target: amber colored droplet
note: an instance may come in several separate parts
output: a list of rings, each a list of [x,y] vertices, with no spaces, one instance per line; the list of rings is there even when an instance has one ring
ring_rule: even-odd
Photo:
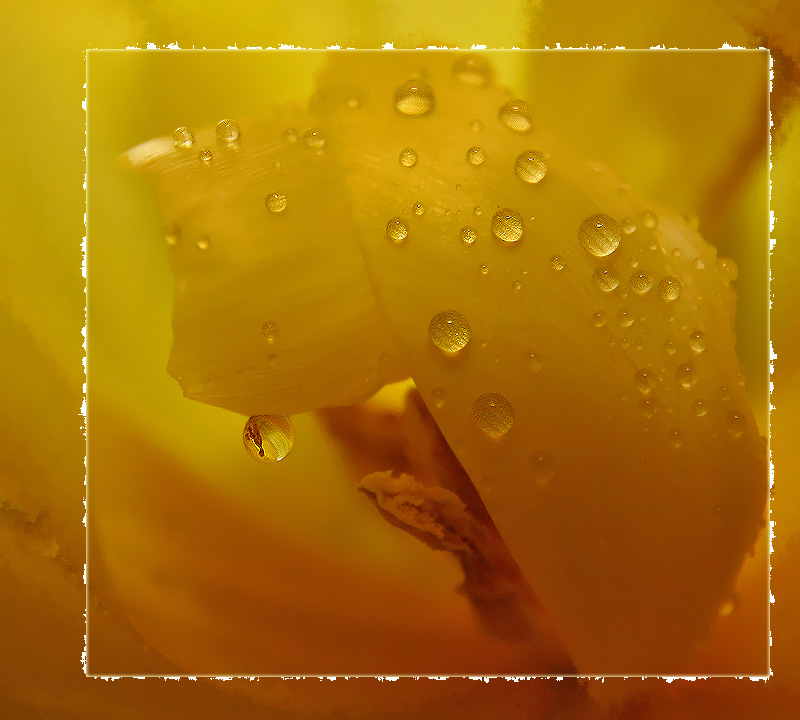
[[[229,119],[222,119],[216,126],[215,133],[217,140],[227,143],[235,143],[240,137],[240,129],[237,123]]]
[[[396,88],[394,99],[394,106],[397,112],[408,117],[421,117],[432,113],[435,108],[435,96],[433,90],[429,84],[422,80],[416,79],[406,81]]]
[[[514,99],[504,103],[499,110],[498,117],[502,124],[511,130],[520,133],[526,133],[530,131],[532,127],[532,114],[529,105],[524,101],[518,99]]]
[[[677,279],[671,276],[667,276],[660,281],[658,287],[660,297],[666,302],[674,302],[681,296],[681,284]]]
[[[653,280],[647,273],[639,272],[631,275],[629,283],[632,290],[638,295],[642,296],[648,293],[653,284]]]
[[[469,148],[467,152],[466,157],[468,163],[474,166],[482,165],[485,159],[485,154],[482,148],[474,146]]]
[[[244,428],[243,437],[245,448],[256,459],[268,462],[278,462],[287,456],[293,447],[295,435],[293,425],[290,418],[285,416],[263,415],[257,415],[249,418]]]
[[[524,231],[524,224],[522,216],[511,208],[505,208],[496,212],[493,216],[491,223],[492,234],[498,239],[506,243],[515,243],[522,239]]]
[[[174,146],[180,149],[188,149],[192,147],[194,143],[194,136],[188,128],[184,127],[178,127],[173,133],[172,137]]]
[[[287,199],[284,193],[270,193],[266,198],[266,206],[269,211],[273,213],[278,214],[284,211],[287,205]]]
[[[505,435],[512,428],[514,421],[514,413],[512,405],[505,396],[499,393],[484,393],[475,400],[472,410],[472,417],[475,424],[482,432],[493,439],[497,439]]]
[[[212,154],[210,150],[206,149],[199,150],[198,157],[200,163],[207,166],[211,164],[212,160]]]
[[[266,340],[269,344],[274,344],[277,334],[277,328],[274,322],[269,321],[262,324],[261,333]]]
[[[452,67],[452,75],[459,81],[467,85],[471,85],[479,87],[486,87],[491,83],[493,74],[491,67],[486,59],[478,55],[472,54],[461,56],[456,60]]]
[[[732,410],[727,413],[726,422],[726,430],[734,437],[740,437],[744,432],[746,424],[743,416],[738,411]]]
[[[402,218],[396,217],[388,221],[386,228],[386,234],[389,239],[396,244],[402,244],[406,239],[408,235],[408,225]]]
[[[412,213],[417,216],[421,216],[425,214],[425,210],[424,206],[420,203],[416,203],[412,208]]]
[[[406,148],[402,150],[399,156],[399,161],[402,166],[407,167],[411,167],[415,166],[418,160],[418,156],[416,152],[413,148]]]
[[[466,226],[461,229],[460,234],[460,240],[463,244],[467,245],[471,245],[476,241],[477,237],[477,232],[473,227]]]
[[[303,138],[306,146],[320,150],[325,148],[327,141],[321,129],[317,128],[312,128],[304,133]]]
[[[612,254],[619,246],[621,238],[619,226],[615,220],[607,215],[598,214],[590,216],[583,220],[578,230],[578,239],[582,246],[594,257],[605,257]]]
[[[607,266],[600,266],[593,272],[593,278],[598,287],[604,292],[610,292],[616,289],[619,285],[619,281],[612,267]]]
[[[561,256],[557,255],[552,255],[549,261],[550,267],[555,271],[560,271],[564,270],[565,266],[564,260]]]
[[[591,321],[593,325],[598,328],[603,327],[606,323],[605,315],[601,312],[597,312],[592,315]]]
[[[679,366],[676,371],[676,380],[681,387],[685,389],[689,389],[694,386],[696,382],[696,378],[693,366],[688,363]]]
[[[294,128],[286,128],[281,134],[282,139],[288,144],[292,144],[298,142],[299,136],[297,130]]]
[[[536,184],[543,180],[547,172],[547,167],[544,155],[540,152],[533,150],[527,150],[518,155],[515,162],[515,173],[519,179],[530,184]]]
[[[471,340],[472,332],[467,318],[459,312],[454,310],[448,310],[437,313],[429,323],[428,334],[432,343],[444,353],[448,355],[455,355],[465,348]]]
[[[690,335],[689,340],[689,345],[693,352],[699,354],[705,351],[706,347],[704,333],[701,331],[696,331]]]
[[[545,451],[533,452],[529,458],[533,472],[534,479],[541,486],[545,485],[548,481],[552,479],[555,473],[555,466],[553,458],[551,454]]]

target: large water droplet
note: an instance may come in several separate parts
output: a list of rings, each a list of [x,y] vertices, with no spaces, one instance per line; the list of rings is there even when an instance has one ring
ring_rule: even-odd
[[[676,379],[679,385],[685,389],[689,389],[695,385],[696,379],[694,368],[691,364],[687,363],[678,367],[676,371]]]
[[[467,318],[459,312],[452,310],[448,310],[436,314],[429,323],[428,332],[430,339],[435,346],[447,355],[455,355],[466,347],[471,340],[472,332]]]
[[[479,55],[470,54],[461,57],[455,61],[452,67],[452,74],[456,79],[465,84],[483,87],[487,86],[491,83],[492,77],[492,70],[487,60]]]
[[[515,162],[515,172],[518,178],[527,183],[532,184],[539,183],[545,176],[547,172],[547,167],[544,155],[538,151],[532,150],[527,150],[518,155]]]
[[[216,125],[215,134],[218,140],[229,144],[234,143],[240,138],[240,130],[238,124],[232,120],[228,119],[223,119]]]
[[[254,458],[269,462],[276,462],[285,458],[292,449],[295,435],[293,426],[290,418],[285,416],[257,415],[249,418],[244,428],[243,439],[245,447]]]
[[[597,214],[588,217],[582,222],[578,230],[578,238],[582,246],[594,257],[604,257],[613,253],[619,246],[621,237],[618,224],[613,218],[602,214]]]
[[[606,266],[600,266],[593,272],[593,278],[598,287],[604,292],[610,292],[616,289],[619,284],[618,278],[613,268]]]
[[[416,151],[412,148],[405,148],[400,154],[399,159],[399,163],[405,167],[413,167],[417,163],[418,157]]]
[[[745,418],[738,411],[732,410],[727,413],[726,422],[726,430],[734,437],[740,437],[744,432],[746,423],[745,422]]]
[[[490,437],[496,439],[501,437],[507,433],[513,425],[514,419],[514,412],[512,406],[505,396],[499,393],[484,393],[475,400],[472,411],[472,417],[475,424],[481,431]]]
[[[508,243],[513,243],[517,242],[523,237],[524,227],[523,219],[521,215],[512,209],[508,208],[504,208],[496,212],[493,217],[491,223],[491,229],[494,236],[501,241]]]
[[[396,244],[402,244],[406,239],[408,235],[408,226],[404,220],[399,217],[395,217],[388,222],[386,228],[386,234],[389,239]]]
[[[485,159],[485,155],[483,149],[477,146],[474,146],[469,148],[467,152],[466,157],[468,163],[474,166],[482,165]]]
[[[631,275],[629,283],[632,290],[639,295],[645,295],[652,288],[653,282],[652,278],[647,273],[639,272]]]
[[[174,131],[172,136],[174,145],[176,148],[185,149],[191,148],[194,143],[194,139],[193,135],[187,127],[179,127]]]
[[[266,198],[266,206],[269,211],[276,214],[284,211],[287,205],[287,200],[285,194],[281,193],[270,193]]]
[[[405,81],[396,89],[394,97],[394,105],[397,112],[405,116],[418,117],[430,114],[435,108],[435,95],[430,85],[422,80],[417,79]]]
[[[476,241],[477,237],[477,232],[474,228],[466,226],[462,228],[460,232],[460,239],[463,244],[467,245],[471,245]]]
[[[532,126],[532,116],[530,106],[524,101],[516,99],[505,102],[501,107],[498,116],[500,121],[508,128],[519,133],[525,133],[529,132]]]
[[[674,302],[681,296],[681,285],[677,278],[671,276],[667,276],[660,281],[658,287],[660,297],[666,302]]]

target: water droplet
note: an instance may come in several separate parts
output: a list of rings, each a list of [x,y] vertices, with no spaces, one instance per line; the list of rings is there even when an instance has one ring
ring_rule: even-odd
[[[656,227],[658,223],[658,219],[655,213],[648,211],[644,211],[641,216],[642,220],[642,224],[646,227],[651,229]]]
[[[677,350],[675,345],[672,340],[667,340],[664,345],[664,351],[669,355],[674,355]]]
[[[408,235],[408,227],[405,221],[399,217],[395,217],[388,222],[386,228],[386,234],[389,239],[396,244],[402,244],[406,239]]]
[[[349,109],[356,109],[360,108],[361,104],[360,100],[355,97],[351,97],[346,104]]]
[[[655,403],[653,399],[647,397],[640,400],[639,405],[641,411],[646,418],[651,418],[656,412],[657,408]]]
[[[266,198],[266,206],[269,211],[276,214],[284,211],[288,202],[284,193],[270,193]]]
[[[734,437],[739,437],[744,433],[745,427],[745,419],[739,412],[732,410],[727,413],[726,422],[726,430]]]
[[[720,389],[720,398],[723,400],[728,400],[730,399],[730,395],[729,388],[726,386],[722,386]]]
[[[472,418],[477,428],[490,437],[496,439],[501,437],[507,433],[513,425],[514,419],[513,407],[504,395],[497,393],[484,393],[475,400],[472,411]]]
[[[240,136],[240,130],[238,124],[232,120],[228,119],[222,119],[216,126],[215,133],[217,140],[230,144],[239,140]]]
[[[693,351],[698,354],[702,353],[706,348],[704,333],[701,331],[696,331],[690,335],[689,341],[689,345],[692,350]]]
[[[483,212],[481,208],[477,206],[473,208],[473,213],[475,217],[479,217],[482,216]]]
[[[705,401],[701,399],[696,399],[692,404],[691,408],[693,413],[698,417],[702,417],[706,415],[709,410],[708,405]]]
[[[533,372],[539,372],[543,368],[544,362],[543,358],[539,354],[535,352],[531,352],[526,355],[529,369]]]
[[[676,379],[679,385],[685,389],[689,389],[695,385],[696,379],[693,366],[688,363],[678,366],[676,373]]]
[[[446,354],[453,355],[464,349],[471,340],[472,332],[468,320],[463,314],[453,310],[448,310],[436,314],[429,323],[428,332],[430,339],[434,345]]]
[[[646,369],[640,369],[635,372],[633,378],[634,384],[641,393],[647,395],[655,388],[655,379],[651,370],[644,368]]]
[[[674,449],[678,449],[682,446],[684,438],[684,434],[681,430],[677,429],[672,429],[669,433],[669,439],[670,443]]]
[[[621,327],[629,327],[633,324],[635,320],[633,316],[625,309],[620,309],[617,313],[616,317],[618,322]]]
[[[514,281],[512,284],[512,288],[515,292],[519,292],[522,288],[522,283],[519,281]]]
[[[476,241],[477,237],[477,232],[474,228],[466,226],[461,229],[460,234],[460,240],[463,244],[467,245],[471,245]]]
[[[410,117],[420,117],[430,114],[435,108],[435,95],[430,85],[422,80],[417,79],[405,81],[396,89],[394,97],[394,105],[397,112]]]
[[[681,296],[681,285],[677,278],[671,276],[667,276],[660,281],[658,287],[660,297],[666,302],[674,302]]]
[[[469,125],[473,132],[479,132],[483,130],[483,123],[479,120],[476,119],[471,121]]]
[[[277,328],[274,322],[269,321],[264,323],[261,328],[261,335],[265,338],[267,343],[272,344],[274,343],[276,338],[277,332]]]
[[[565,268],[565,264],[562,257],[558,255],[552,255],[549,261],[550,267],[555,271],[561,271]]]
[[[547,172],[547,167],[544,155],[537,151],[531,150],[527,150],[518,155],[515,162],[515,172],[518,178],[527,183],[532,184],[539,183],[545,176]]]
[[[290,144],[298,142],[298,131],[294,128],[287,128],[282,132],[281,136],[284,142]]]
[[[701,270],[705,269],[705,265],[704,261],[700,258],[696,258],[693,264],[693,267],[698,270]]]
[[[172,136],[174,145],[176,148],[185,149],[191,148],[194,143],[194,136],[188,128],[184,127],[179,127],[174,131]]]
[[[726,618],[732,615],[738,608],[738,599],[735,597],[727,600],[719,607],[718,616],[721,618]]]
[[[640,272],[631,275],[629,283],[632,290],[638,295],[642,296],[648,293],[652,287],[653,283],[651,276],[646,273]]]
[[[493,217],[491,223],[491,229],[494,236],[501,241],[508,243],[513,243],[517,242],[523,237],[524,227],[522,216],[511,208],[505,208],[496,212]]]
[[[519,133],[525,133],[529,132],[532,126],[532,115],[529,105],[524,101],[516,99],[505,102],[501,107],[498,114],[499,120],[508,128]]]
[[[612,268],[608,266],[600,266],[593,272],[593,278],[598,287],[604,292],[610,292],[617,288],[619,284],[616,274]]]
[[[488,266],[486,264],[482,264],[479,269],[481,274],[485,276],[489,274],[490,271]]]
[[[455,61],[452,67],[452,73],[455,78],[461,82],[470,85],[482,87],[488,86],[491,82],[492,78],[492,70],[487,60],[479,55],[470,54],[461,57]]]
[[[604,314],[600,312],[597,312],[593,314],[591,319],[594,326],[599,328],[605,325],[606,321]]]
[[[581,224],[578,231],[578,238],[582,246],[594,257],[604,257],[613,253],[618,247],[621,239],[618,224],[613,218],[602,214],[588,216]]]
[[[269,462],[276,462],[285,458],[292,449],[295,435],[293,426],[290,418],[285,416],[263,415],[257,415],[249,418],[244,428],[243,439],[245,447],[254,458]]]
[[[544,451],[539,451],[530,455],[529,459],[532,467],[534,479],[541,486],[545,484],[552,479],[555,473],[554,462],[553,457],[548,453]]]
[[[412,213],[417,216],[421,216],[425,214],[425,210],[424,206],[420,203],[416,203],[413,207],[412,209]]]
[[[164,235],[166,243],[170,246],[175,246],[179,242],[180,238],[180,230],[178,226],[173,224],[166,228]]]
[[[433,388],[431,395],[433,403],[436,408],[441,408],[445,405],[447,395],[446,391],[442,388]]]
[[[466,157],[468,163],[474,166],[482,165],[485,159],[485,155],[483,149],[477,146],[474,146],[469,148],[467,152]]]
[[[205,251],[210,247],[210,239],[208,235],[204,235],[198,240],[196,244],[199,249]]]
[[[482,349],[486,348],[488,344],[488,340],[484,338],[480,339],[479,344],[479,345],[481,349]]]
[[[674,248],[671,253],[671,256],[675,258],[679,258],[681,256],[681,252],[680,248]]]
[[[211,164],[212,160],[212,154],[210,150],[206,149],[199,150],[198,157],[200,163],[207,166]]]
[[[622,220],[621,227],[623,233],[627,234],[631,234],[635,232],[637,228],[636,222],[632,217],[627,217]]]
[[[722,257],[717,259],[716,264],[719,271],[727,282],[733,282],[738,276],[738,266],[733,259]]]
[[[306,145],[311,148],[321,149],[325,148],[327,142],[321,129],[317,128],[312,128],[304,133],[303,138]]]
[[[405,167],[412,167],[416,164],[418,160],[418,156],[416,152],[413,148],[405,148],[399,155],[399,163]]]

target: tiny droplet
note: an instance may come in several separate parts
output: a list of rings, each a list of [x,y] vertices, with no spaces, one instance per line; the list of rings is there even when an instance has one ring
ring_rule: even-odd
[[[463,244],[467,245],[471,245],[476,241],[477,237],[477,232],[473,227],[466,226],[461,229],[460,234],[460,240]]]
[[[552,255],[549,261],[550,267],[555,271],[561,271],[565,268],[565,264],[563,258],[558,255]]]
[[[732,410],[727,413],[726,422],[726,428],[729,434],[730,434],[734,437],[741,437],[745,429],[745,419],[740,413],[734,410]]]

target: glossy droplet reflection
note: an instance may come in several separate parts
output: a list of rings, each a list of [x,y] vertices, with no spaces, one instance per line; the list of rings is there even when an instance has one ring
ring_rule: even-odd
[[[471,340],[472,332],[467,318],[456,310],[447,310],[436,314],[429,323],[428,334],[431,341],[435,346],[447,355],[455,355],[465,348]]]
[[[666,302],[674,302],[681,296],[681,285],[677,278],[671,276],[667,276],[660,281],[658,287],[660,298]]]
[[[210,150],[206,149],[201,149],[198,154],[198,158],[201,164],[207,166],[211,164],[212,160],[212,154]]]
[[[504,103],[499,110],[498,117],[502,124],[511,130],[520,133],[525,133],[529,132],[532,126],[532,115],[529,105],[524,101],[516,99]]]
[[[432,402],[436,408],[441,408],[445,405],[447,395],[446,391],[442,388],[434,388],[431,393]]]
[[[172,137],[174,146],[181,149],[187,149],[192,147],[194,143],[194,137],[187,127],[178,127],[173,133]]]
[[[306,146],[320,150],[326,147],[327,141],[322,131],[318,128],[312,128],[304,133],[303,138]]]
[[[467,150],[466,158],[468,163],[474,166],[482,165],[485,159],[485,155],[483,149],[477,146],[473,146]]]
[[[484,393],[475,400],[472,410],[472,417],[475,424],[483,433],[492,438],[496,439],[501,437],[507,433],[513,425],[514,419],[514,412],[512,406],[505,396],[499,393]]]
[[[681,387],[685,389],[689,389],[695,385],[696,379],[694,368],[691,364],[687,363],[679,366],[676,371],[676,380]]]
[[[704,332],[700,331],[696,331],[689,336],[689,345],[693,352],[699,354],[705,351],[706,348]]]
[[[493,217],[491,223],[492,234],[498,239],[506,243],[516,243],[522,238],[524,231],[524,224],[522,216],[511,208],[505,208],[496,212]]]
[[[631,275],[629,283],[632,290],[638,295],[646,295],[652,287],[653,281],[651,277],[646,273],[639,272]]]
[[[616,289],[620,283],[614,270],[608,266],[600,266],[593,272],[593,278],[597,286],[604,292],[610,292]]]
[[[476,241],[477,237],[477,232],[473,227],[466,226],[461,229],[460,234],[460,240],[463,244],[467,245],[471,245]]]
[[[283,212],[287,205],[287,201],[286,196],[282,193],[270,193],[266,199],[266,206],[269,211],[276,214]]]
[[[429,84],[422,80],[408,80],[400,85],[395,91],[394,100],[394,106],[397,112],[403,115],[411,117],[420,117],[430,114],[435,109],[435,96],[433,90]]]
[[[408,225],[402,218],[396,217],[388,221],[386,228],[386,236],[393,242],[398,245],[403,243],[406,239],[408,235]]]
[[[240,130],[238,124],[232,120],[228,119],[223,119],[216,125],[215,132],[216,138],[220,141],[227,143],[234,143],[240,138]]]
[[[647,395],[655,388],[655,380],[651,371],[645,368],[637,370],[634,374],[634,384],[636,387],[642,394]]]
[[[732,410],[727,413],[726,420],[726,429],[731,436],[738,438],[743,434],[745,429],[745,419],[738,411]]]
[[[537,151],[529,150],[523,152],[516,158],[515,165],[515,172],[518,178],[527,183],[532,184],[539,183],[545,176],[547,172],[547,168],[544,155]]]
[[[470,54],[463,56],[455,61],[452,67],[452,75],[459,81],[465,84],[481,87],[486,87],[491,83],[492,75],[492,70],[487,60],[479,55]]]
[[[418,160],[418,156],[416,152],[413,148],[406,148],[400,152],[399,160],[400,164],[405,167],[412,167],[416,164]]]
[[[285,416],[263,415],[251,416],[244,428],[243,439],[245,447],[255,459],[270,462],[276,462],[285,458],[292,449],[295,437],[293,425],[290,418]]]
[[[619,227],[616,221],[607,215],[597,214],[586,218],[581,224],[578,230],[578,238],[582,246],[594,257],[605,257],[615,252],[619,245],[621,239]]]

